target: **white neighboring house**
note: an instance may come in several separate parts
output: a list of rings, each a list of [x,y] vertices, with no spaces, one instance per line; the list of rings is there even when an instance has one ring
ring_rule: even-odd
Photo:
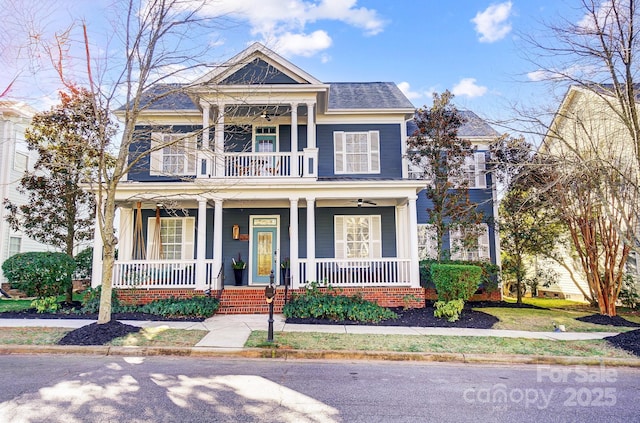
[[[26,128],[30,125],[32,116],[37,112],[31,107],[21,102],[9,101],[0,101],[0,199],[3,203],[6,198],[17,204],[24,204],[26,200],[25,196],[19,194],[16,188],[25,170],[32,169],[38,154],[28,150],[24,137]],[[46,251],[52,248],[32,239],[21,233],[11,230],[6,220],[7,211],[2,203],[0,210],[0,265],[9,257],[20,252],[35,251]],[[6,279],[0,270],[0,283],[5,283]]]

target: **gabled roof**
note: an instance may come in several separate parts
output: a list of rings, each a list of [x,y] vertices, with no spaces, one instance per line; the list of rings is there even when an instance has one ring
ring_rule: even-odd
[[[277,70],[284,75],[288,76],[293,83],[298,83],[316,85],[322,85],[322,82],[260,43],[256,42],[235,56],[218,66],[213,70],[194,82],[193,85],[197,85],[211,83],[221,83],[227,80],[234,81],[233,75],[238,73],[245,67],[259,60]]]
[[[413,105],[394,83],[390,82],[367,82],[359,83],[338,82],[334,83],[330,83],[328,110],[355,109],[391,109],[402,108],[415,109]]]
[[[488,137],[496,137],[500,135],[496,130],[492,128],[489,124],[473,112],[468,110],[460,110],[459,113],[465,121],[458,130],[458,136],[461,138],[465,138],[469,137],[473,138]],[[407,133],[410,137],[418,128],[413,119],[407,122]]]

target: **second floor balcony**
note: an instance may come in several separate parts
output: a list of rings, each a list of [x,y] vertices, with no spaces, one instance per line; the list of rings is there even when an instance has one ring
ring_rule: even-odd
[[[216,154],[211,152],[200,151],[198,155],[198,169],[196,178],[297,178],[317,178],[318,149],[305,148],[303,152],[249,152]]]

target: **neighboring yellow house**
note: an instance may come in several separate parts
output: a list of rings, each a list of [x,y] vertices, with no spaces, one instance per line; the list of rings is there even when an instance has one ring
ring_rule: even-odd
[[[618,112],[620,108],[616,98],[607,93],[606,86],[596,90],[590,89],[580,86],[570,86],[555,115],[539,151],[561,158],[561,163],[571,166],[578,163],[582,166],[592,166],[605,163],[609,166],[613,166],[628,177],[638,181],[638,166],[633,142]],[[559,274],[558,283],[554,286],[547,288],[540,287],[541,295],[562,297],[571,299],[582,300],[584,296],[582,292],[589,293],[587,281],[578,257],[567,248],[559,249],[566,265],[565,268],[551,260],[538,261],[538,265],[549,266]],[[627,217],[621,227],[623,232],[630,228],[637,227],[635,215],[631,211],[634,207],[608,207],[609,213],[625,213]],[[626,270],[638,273],[638,267],[634,265],[636,261],[636,255],[632,251]],[[612,205],[616,199],[623,199],[610,189],[607,204]],[[638,202],[627,197],[622,200],[634,205]],[[632,238],[634,231],[628,231]]]

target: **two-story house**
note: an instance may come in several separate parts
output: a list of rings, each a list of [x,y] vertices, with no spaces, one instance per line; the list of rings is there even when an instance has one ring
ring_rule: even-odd
[[[426,182],[412,177],[406,154],[407,131],[416,109],[393,82],[324,83],[260,44],[254,44],[180,92],[148,106],[138,126],[138,141],[130,150],[130,160],[141,159],[118,188],[117,199],[120,211],[119,250],[114,272],[114,288],[135,287],[145,289],[145,300],[163,295],[181,296],[209,290],[235,296],[233,312],[250,312],[249,297],[264,305],[264,286],[273,278],[275,283],[283,284],[282,266],[289,266],[292,291],[311,281],[327,282],[348,292],[358,292],[385,305],[401,305],[408,296],[424,299],[419,273],[420,249],[419,224],[426,222],[419,196]],[[471,170],[478,181],[478,195],[485,195],[493,212],[491,179],[480,165]],[[493,259],[497,256],[493,231],[488,231],[476,257]],[[233,263],[241,261],[247,265],[237,288],[233,276]],[[139,152],[153,150],[151,154],[139,157]],[[156,92],[176,87],[155,87]],[[101,282],[94,277],[93,286]]]
[[[35,152],[28,150],[24,137],[26,128],[30,125],[31,119],[36,112],[33,108],[23,103],[14,101],[0,101],[0,202],[7,198],[15,204],[24,204],[27,198],[16,190],[25,171],[31,170],[37,158]],[[12,230],[6,220],[7,211],[4,207],[0,207],[0,264],[10,257],[18,253],[30,251],[47,251],[49,247],[34,240],[21,233]],[[0,282],[5,283],[6,279],[0,270]]]

